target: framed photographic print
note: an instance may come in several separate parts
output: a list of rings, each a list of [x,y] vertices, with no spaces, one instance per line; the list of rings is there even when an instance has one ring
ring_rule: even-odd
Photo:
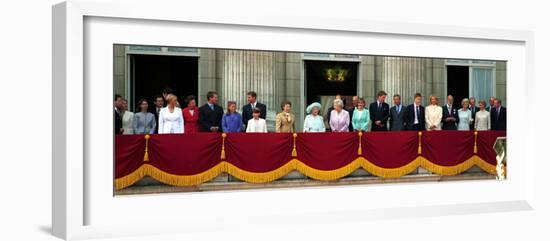
[[[334,18],[303,19],[291,16],[276,15],[253,19],[238,15],[210,16],[202,10],[185,15],[178,13],[184,3],[166,2],[159,11],[151,12],[146,4],[121,2],[103,3],[76,0],[53,6],[53,121],[54,125],[53,170],[53,229],[55,235],[66,239],[215,230],[241,225],[260,226],[288,219],[330,223],[350,217],[367,220],[386,216],[394,218],[531,209],[534,159],[532,126],[520,127],[518,109],[529,112],[526,95],[529,89],[532,54],[532,33],[527,31],[485,29],[384,22],[368,22]]]

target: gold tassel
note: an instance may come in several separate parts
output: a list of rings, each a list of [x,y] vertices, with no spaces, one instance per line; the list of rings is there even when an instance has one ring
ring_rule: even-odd
[[[474,133],[474,151],[473,149],[474,154],[477,154],[477,139],[478,133],[476,130]]]
[[[419,155],[422,154],[422,150],[421,141],[422,132],[420,130],[418,133],[419,142],[418,147],[418,153]]]
[[[296,143],[296,139],[297,135],[296,133],[293,133],[293,148],[291,156],[293,157],[297,157]]]
[[[363,134],[361,130],[359,133],[358,131],[359,140],[358,155],[362,155],[362,146],[361,139]]]
[[[223,160],[224,159],[226,159],[225,148],[225,139],[227,135],[226,133],[222,133],[222,147],[221,154],[220,158]]]
[[[146,141],[145,152],[143,161],[145,161],[143,162],[149,161],[148,146],[149,141],[150,137],[150,135],[146,134],[148,135],[144,135],[146,136],[144,137]]]

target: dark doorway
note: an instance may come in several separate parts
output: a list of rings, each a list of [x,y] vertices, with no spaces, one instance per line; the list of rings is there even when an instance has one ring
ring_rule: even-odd
[[[453,104],[455,108],[461,108],[461,102],[463,98],[469,98],[469,66],[447,66],[447,93],[454,97],[454,104]],[[446,103],[446,99],[445,101],[441,103]]]
[[[328,61],[306,60],[305,63],[305,75],[306,93],[305,93],[307,104],[315,102],[322,102],[323,97],[330,96],[334,96],[338,94],[342,95],[346,100],[357,94],[358,62]],[[351,104],[351,101],[344,101],[348,104]]]
[[[149,106],[153,103],[155,96],[160,95],[165,88],[170,87],[178,97],[178,101],[183,105],[183,101],[187,95],[193,95],[197,96],[198,88],[198,57],[176,56],[154,55],[130,55],[130,75],[133,85],[133,98],[135,103],[142,98],[146,98],[149,102]]]

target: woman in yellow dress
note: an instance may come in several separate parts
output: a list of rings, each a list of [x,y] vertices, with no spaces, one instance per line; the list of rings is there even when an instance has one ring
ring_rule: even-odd
[[[276,116],[275,130],[279,133],[293,133],[295,130],[294,125],[295,121],[295,117],[293,113],[291,113],[291,102],[289,101],[283,101],[281,105],[282,112],[278,113]]]

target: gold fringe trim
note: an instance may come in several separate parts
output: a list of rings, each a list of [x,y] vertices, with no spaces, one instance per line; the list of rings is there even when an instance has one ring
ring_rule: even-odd
[[[293,133],[293,149],[291,155],[293,157],[297,157],[296,145],[296,141],[297,133]]]
[[[361,163],[357,158],[355,160],[344,166],[340,168],[333,170],[321,170],[313,168],[298,160],[295,160],[297,165],[296,168],[299,172],[309,177],[317,180],[328,181],[336,180],[346,176],[350,174],[354,171],[361,167]]]
[[[226,170],[226,162],[222,162],[206,171],[198,174],[190,175],[177,175],[168,173],[161,170],[149,164],[144,164],[134,172],[126,176],[119,178],[115,180],[115,188],[119,190],[134,184],[141,179],[146,176],[150,176],[156,180],[169,185],[176,186],[191,186],[198,185],[205,182],[209,181],[218,176]]]
[[[434,173],[445,176],[456,175],[461,173],[469,169],[475,165],[479,167],[486,172],[493,175],[496,175],[496,166],[488,163],[475,154],[474,156],[463,162],[454,166],[441,166],[433,163],[423,157],[418,157],[422,159],[421,166]]]
[[[296,160],[294,159],[284,165],[272,171],[259,173],[246,171],[239,168],[230,163],[226,163],[227,168],[226,172],[231,175],[241,180],[252,183],[265,183],[270,182],[285,176],[292,171],[296,169]]]
[[[145,166],[150,164],[144,164],[133,172],[123,177],[115,179],[115,189],[118,190],[125,188],[132,185],[143,178],[143,177],[147,176],[148,172],[148,170],[146,170]]]
[[[405,175],[410,173],[415,170],[420,166],[421,162],[421,157],[417,157],[416,159],[405,165],[401,167],[397,168],[385,168],[377,166],[360,156],[360,161],[362,161],[362,167],[368,172],[376,176],[386,178],[397,178]]]
[[[149,161],[148,147],[150,136],[149,134],[148,134],[144,136],[145,140],[146,140],[145,147],[144,159],[143,160],[144,162]]]
[[[359,138],[357,139],[359,139],[359,143],[358,152],[357,151],[358,155],[362,155],[362,145],[361,141],[363,133],[361,132],[363,131],[359,131],[358,134]]]
[[[226,133],[222,133],[222,148],[221,152],[220,159],[226,159],[225,148],[225,140],[227,136],[227,134]]]
[[[442,166],[433,163],[421,156],[401,167],[397,168],[385,168],[377,166],[363,157],[359,157],[343,167],[333,170],[321,170],[313,168],[296,159],[293,159],[284,165],[272,171],[259,173],[246,171],[237,167],[230,163],[223,161],[206,171],[198,174],[190,175],[176,175],[165,172],[149,164],[144,164],[139,168],[126,176],[119,178],[115,180],[115,188],[119,190],[134,184],[145,176],[149,176],[163,183],[174,186],[194,186],[211,180],[225,172],[241,180],[251,183],[267,183],[278,179],[295,170],[313,179],[327,181],[337,180],[350,174],[360,167],[372,174],[379,177],[386,178],[397,178],[410,173],[419,167],[423,167],[432,172],[443,176],[456,175],[463,172],[476,165],[486,172],[496,176],[496,166],[489,164],[478,156],[475,155],[467,160],[454,166]]]
[[[418,146],[418,153],[419,155],[422,154],[422,150],[421,141],[422,132],[420,130],[418,133],[418,139],[419,137],[418,143],[419,141]]]

